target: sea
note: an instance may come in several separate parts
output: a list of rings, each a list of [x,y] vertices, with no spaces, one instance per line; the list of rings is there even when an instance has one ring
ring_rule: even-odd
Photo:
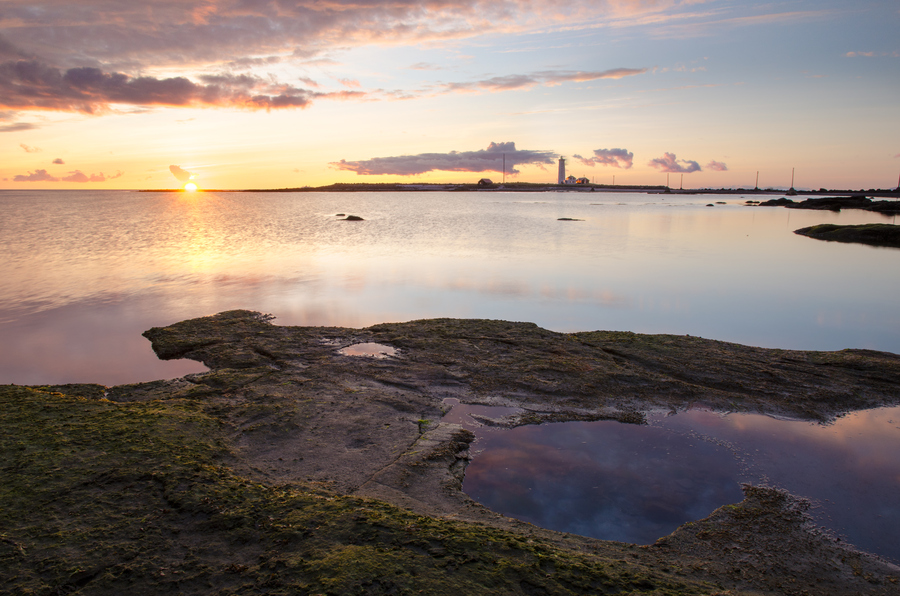
[[[811,350],[863,348],[900,353],[900,249],[819,241],[795,234],[793,230],[817,224],[896,223],[896,217],[856,210],[836,212],[763,207],[748,203],[780,196],[622,192],[409,191],[405,192],[181,192],[0,190],[0,384],[99,383],[109,385],[173,378],[206,369],[192,361],[159,362],[141,333],[149,328],[232,309],[248,309],[274,315],[276,324],[356,327],[434,317],[483,318],[533,322],[552,331],[620,330],[656,334],[684,334],[762,347]],[[900,426],[892,414],[878,444],[900,453]],[[897,507],[881,512],[900,530]],[[900,488],[900,462],[889,490]],[[900,560],[898,549],[884,553]]]
[[[20,384],[94,382],[110,385],[179,376],[199,369],[192,362],[158,362],[141,333],[148,328],[231,309],[248,309],[276,315],[276,324],[358,326],[435,317],[484,318],[533,322],[552,331],[616,330],[689,335],[773,348],[831,350],[859,347],[900,353],[900,249],[823,242],[794,234],[793,230],[820,223],[892,222],[895,218],[864,211],[822,212],[747,205],[761,196],[575,192],[413,192],[297,193],[81,191],[6,191],[0,192],[0,382]],[[338,214],[361,216],[364,221],[347,221]]]

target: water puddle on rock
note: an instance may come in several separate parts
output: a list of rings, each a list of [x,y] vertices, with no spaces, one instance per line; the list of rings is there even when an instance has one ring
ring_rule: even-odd
[[[478,418],[499,419],[522,411],[517,409],[464,405],[454,405],[443,421],[463,424],[477,434],[462,488],[469,496],[495,511],[551,529],[610,540],[647,544],[674,531],[680,524],[708,516],[717,507],[742,500],[741,483],[775,486],[810,500],[815,521],[860,548],[900,562],[900,466],[900,408],[883,408],[849,414],[828,425],[749,414],[724,414],[698,409],[670,415],[662,413],[648,415],[648,425],[642,426],[609,421],[552,423],[508,429],[480,424]]]
[[[383,358],[387,358],[396,355],[397,349],[390,346],[376,343],[358,343],[338,350],[339,354],[347,356]]]

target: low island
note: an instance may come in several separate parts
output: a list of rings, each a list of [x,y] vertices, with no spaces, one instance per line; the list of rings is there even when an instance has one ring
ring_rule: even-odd
[[[611,419],[640,424],[649,410],[702,404],[723,411],[749,411],[825,422],[846,411],[900,403],[900,355],[862,350],[820,352],[762,349],[694,337],[613,332],[554,333],[531,324],[500,321],[439,319],[377,325],[363,329],[279,326],[255,311],[230,311],[145,332],[160,359],[190,358],[204,363],[210,371],[173,380],[109,387],[97,385],[1,386],[0,578],[7,594],[595,594],[898,594],[900,567],[852,549],[812,527],[801,501],[777,489],[745,486],[743,502],[726,505],[651,545],[639,546],[554,532],[496,514],[468,498],[461,489],[473,433],[441,420],[444,399],[524,408],[509,424],[539,424],[546,421]],[[371,342],[385,347],[378,357],[350,356],[345,347]]]
[[[900,248],[900,226],[893,224],[870,224],[852,225],[821,224],[794,230],[797,234],[821,240],[845,243],[858,243],[881,247],[889,247]]]

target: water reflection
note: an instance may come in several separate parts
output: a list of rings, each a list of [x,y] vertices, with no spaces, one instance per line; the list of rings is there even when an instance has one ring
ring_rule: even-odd
[[[354,344],[338,350],[339,354],[347,356],[364,357],[370,357],[378,359],[383,359],[396,355],[397,349],[383,344],[369,342],[365,343]]]
[[[825,222],[860,223],[879,220],[876,213],[846,211],[838,214],[744,207],[741,197],[712,209],[703,206],[717,197],[557,193],[493,193],[488,200],[482,193],[142,193],[115,191],[7,191],[0,194],[0,336],[0,382],[52,382],[72,372],[86,378],[85,345],[98,356],[95,370],[108,369],[112,378],[134,381],[150,378],[160,366],[139,334],[144,328],[240,307],[275,314],[279,324],[357,326],[434,317],[469,317],[531,321],[558,332],[601,329],[687,334],[770,347],[812,349],[871,348],[900,352],[900,319],[892,299],[900,290],[900,277],[882,273],[894,270],[898,253],[861,246],[824,243],[793,235],[793,228]],[[347,226],[334,213],[357,213],[366,218],[366,226]],[[119,358],[112,346],[133,346],[135,357]],[[559,226],[558,216],[585,219],[576,226]]]
[[[159,313],[153,300],[130,302],[131,309],[112,308],[104,301],[78,303],[23,316],[2,326],[3,343],[0,347],[0,382],[28,385],[44,384],[95,383],[113,385],[172,378],[209,370],[200,363],[189,360],[161,361],[153,353],[150,342],[140,335],[149,327],[166,325],[174,322]]]
[[[463,488],[471,497],[495,510],[545,527],[605,539],[647,544],[669,533],[683,523],[705,517],[720,505],[741,501],[741,482],[777,486],[813,501],[812,513],[816,521],[860,548],[900,561],[900,546],[895,539],[900,529],[900,448],[900,408],[885,408],[846,415],[829,426],[749,414],[723,414],[695,409],[672,416],[652,415],[648,427],[608,421],[556,423],[507,429],[479,426],[471,414],[496,418],[513,413],[479,406],[455,406],[444,420],[464,423],[476,431],[475,456],[467,469]]]

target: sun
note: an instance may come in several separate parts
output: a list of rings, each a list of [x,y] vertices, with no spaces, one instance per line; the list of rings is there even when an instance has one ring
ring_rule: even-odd
[[[192,182],[188,182],[188,183],[184,185],[184,190],[189,192],[193,192],[197,190],[197,188],[198,188],[196,184]]]

